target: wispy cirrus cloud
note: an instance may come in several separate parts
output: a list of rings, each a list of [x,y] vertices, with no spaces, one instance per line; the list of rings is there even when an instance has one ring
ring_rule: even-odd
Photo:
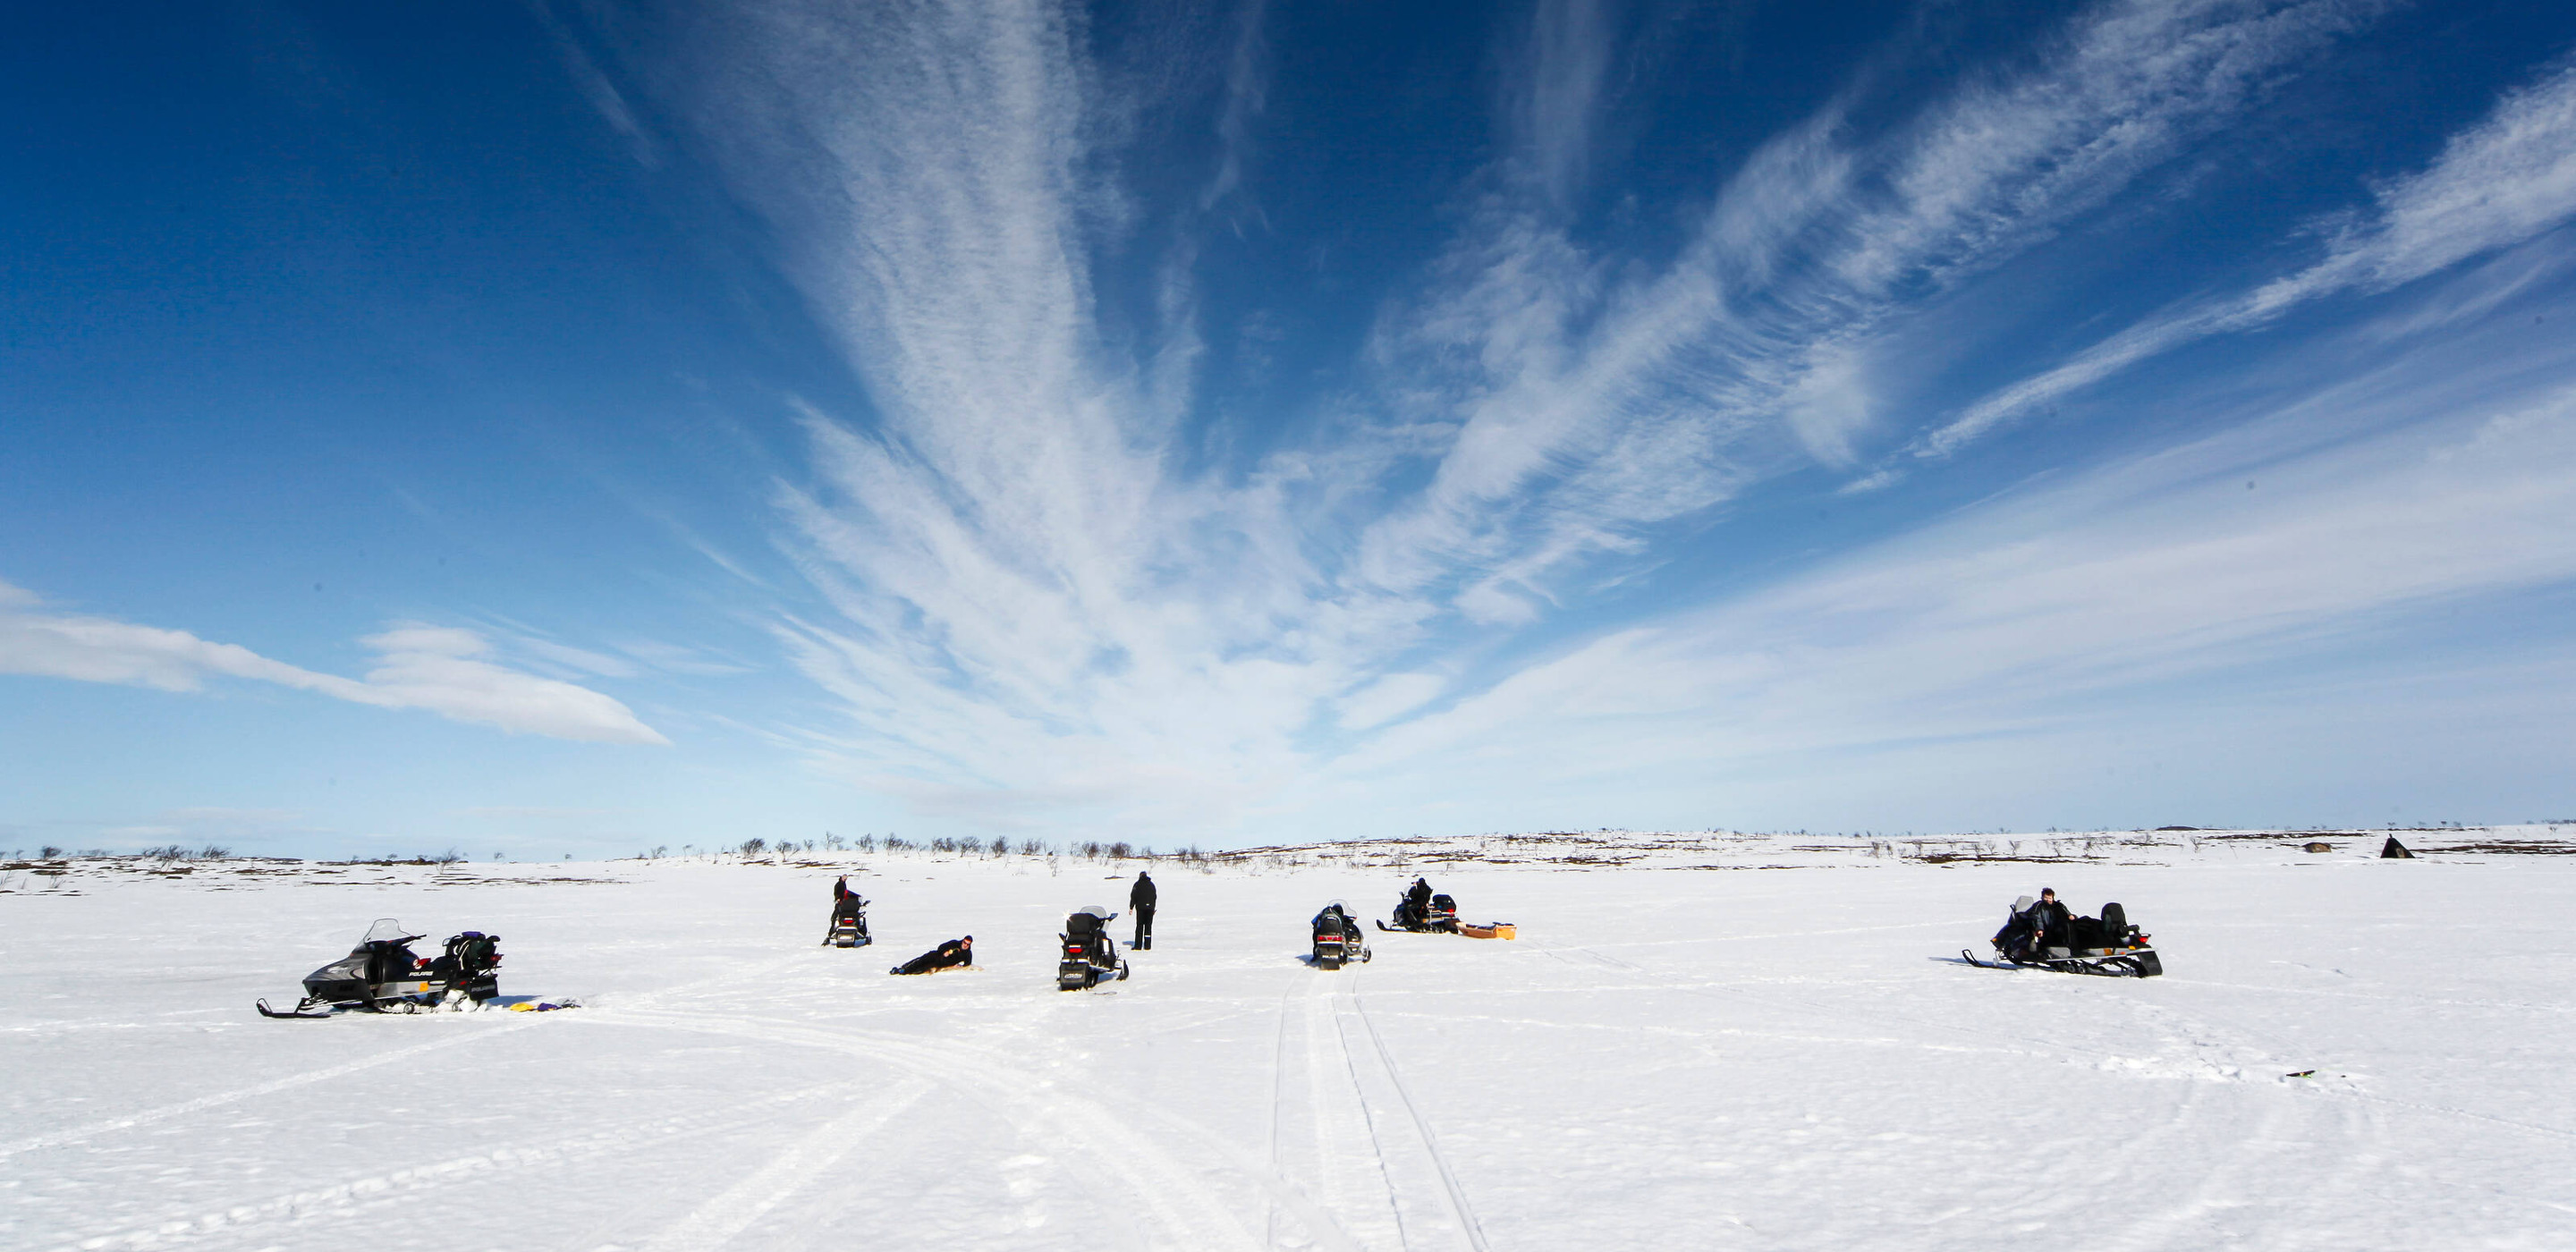
[[[1551,683],[1570,691],[1630,664],[1700,698],[1733,698],[1722,676],[1760,673],[1761,651],[1667,644],[1671,630],[1609,631],[1572,661],[1466,676],[1505,641],[1538,633],[1609,559],[1646,558],[1653,531],[1799,467],[1859,468],[1888,436],[1875,347],[1940,294],[2027,253],[2222,130],[2387,6],[2367,0],[2116,0],[2082,9],[2008,65],[1958,77],[1907,116],[1863,126],[1859,86],[1784,129],[1711,183],[1675,254],[1655,263],[1607,249],[1581,220],[1600,125],[1616,102],[1619,24],[1580,0],[1543,4],[1507,61],[1502,151],[1466,193],[1457,235],[1412,289],[1380,309],[1357,394],[1325,436],[1245,465],[1198,472],[1178,433],[1202,411],[1190,239],[1139,244],[1144,220],[1207,225],[1213,199],[1241,195],[1259,93],[1257,7],[1234,38],[1220,157],[1187,212],[1156,217],[1128,199],[1111,118],[1134,111],[1088,60],[1083,22],[1055,4],[752,5],[707,18],[684,88],[706,148],[773,228],[783,264],[868,390],[871,414],[799,409],[812,466],[776,491],[787,549],[826,606],[779,613],[772,630],[791,663],[836,702],[844,722],[790,735],[822,763],[929,812],[994,823],[1186,821],[1202,828],[1277,809],[1327,762],[1346,779],[1502,717]],[[1155,256],[1147,313],[1103,295],[1109,257]],[[1635,727],[1667,715],[1667,696],[1614,684]],[[2053,555],[2058,576],[2002,589],[2040,599],[2084,568],[2072,547]],[[1834,627],[1836,610],[1781,602],[1739,612]],[[1900,608],[1943,639],[1942,606]]]
[[[2371,204],[2328,231],[2325,255],[2304,268],[2236,295],[2199,301],[2140,322],[2080,353],[2075,358],[1978,401],[1919,442],[1917,456],[1944,457],[2023,414],[2176,348],[2208,337],[2262,328],[2307,303],[2338,293],[2386,291],[2486,254],[2523,243],[2576,219],[2576,62],[2563,62],[2535,83],[2506,93],[2486,118],[2452,138],[2424,170],[2378,187]]]
[[[491,646],[470,630],[401,624],[360,641],[377,654],[374,666],[362,680],[320,673],[267,658],[237,645],[213,642],[183,631],[48,610],[34,594],[0,582],[0,672],[187,691],[200,690],[209,677],[227,677],[273,684],[376,707],[426,710],[455,721],[566,739],[615,743],[668,744],[667,740],[610,696],[575,685],[518,671],[486,659]]]
[[[1860,437],[1880,424],[1867,354],[1872,341],[1944,288],[2026,250],[2240,115],[2304,62],[2387,7],[2363,0],[2147,2],[2095,5],[2044,42],[2034,66],[1971,77],[1902,126],[1856,137],[1844,98],[1764,144],[1719,189],[1687,248],[1667,269],[1614,283],[1553,206],[1562,193],[1497,193],[1447,262],[1447,281],[1422,303],[1393,311],[1383,337],[1408,393],[1442,398],[1458,434],[1439,454],[1431,486],[1368,534],[1361,561],[1369,579],[1405,591],[1463,578],[1462,608],[1492,620],[1527,620],[1545,577],[1588,556],[1632,549],[1639,529],[1723,502],[1750,483],[1805,464],[1852,465]],[[1592,105],[1569,95],[1599,77],[1566,67],[1565,30],[1585,28],[1571,4],[1564,19],[1546,19],[1521,92],[1556,117],[1591,117]],[[1580,126],[1532,132],[1530,165],[1559,173],[1579,168]]]
[[[2414,684],[2456,691],[2482,671],[2491,687],[2549,683],[2576,659],[2550,630],[2525,631],[2538,653],[2489,652],[2471,664],[2434,648],[2381,655],[2372,642],[2457,621],[2463,606],[2576,583],[2576,387],[2497,384],[2462,365],[2503,356],[2521,366],[2567,363],[2567,351],[2463,343],[2324,387],[2205,439],[2041,482],[1739,599],[1604,633],[1448,708],[1398,726],[1326,769],[1316,793],[1421,814],[1468,799],[1488,823],[1516,820],[1475,797],[1509,795],[1529,822],[1564,819],[1555,798],[1586,799],[1621,781],[1671,787],[1675,770],[1699,770],[1695,795],[1727,797],[1740,820],[1839,821],[1872,805],[1815,796],[1781,808],[1764,775],[1847,770],[1856,782],[1941,759],[1960,741],[2010,745],[1968,755],[2061,801],[2091,783],[2063,789],[2026,763],[2057,758],[2052,742],[2071,735],[2091,747],[2208,701],[2207,685],[2236,690],[2278,740],[2257,757],[2212,768],[2308,774],[2296,700],[2331,698],[2350,717],[2409,717],[2379,693]],[[2349,798],[2318,789],[2303,794],[2316,812],[2348,811]],[[2473,739],[2493,751],[2525,732],[2502,722]],[[1999,795],[1982,810],[2000,821],[2018,802]]]

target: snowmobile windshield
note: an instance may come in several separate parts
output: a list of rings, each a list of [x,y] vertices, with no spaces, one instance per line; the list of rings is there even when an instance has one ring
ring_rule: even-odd
[[[362,937],[361,943],[386,942],[403,942],[421,937],[404,928],[396,918],[381,918],[374,921]]]
[[[1110,911],[1103,906],[1095,905],[1089,905],[1077,910],[1077,912],[1090,915],[1103,920],[1108,920],[1112,915]]]

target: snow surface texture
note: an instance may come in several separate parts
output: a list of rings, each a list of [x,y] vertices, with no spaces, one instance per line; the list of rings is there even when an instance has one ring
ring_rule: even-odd
[[[0,1248],[1450,1249],[1815,1248],[2357,1249],[2576,1248],[2576,942],[2558,922],[2576,877],[2561,831],[2405,832],[2433,855],[2377,861],[2379,835],[2243,834],[1970,837],[1915,847],[1797,836],[1577,836],[1266,851],[1202,872],[1161,864],[1157,940],[1128,981],[1083,994],[1053,990],[1054,932],[1072,908],[1126,899],[1122,866],[1069,859],[888,857],[376,868],[220,861],[164,877],[143,861],[0,869]],[[502,935],[504,993],[583,997],[576,1011],[263,1021],[250,1001],[281,1002],[379,915],[439,937],[469,927]],[[2115,898],[2156,938],[2170,975],[2145,981],[1968,968],[2011,899],[2046,884],[2086,913]],[[1463,918],[1518,922],[1517,942],[1371,932],[1376,961],[1329,974],[1306,967],[1307,918],[1333,897],[1382,917],[1415,869],[1458,897]],[[875,947],[822,948],[832,874],[864,865]],[[969,932],[982,970],[892,979],[886,966]]]

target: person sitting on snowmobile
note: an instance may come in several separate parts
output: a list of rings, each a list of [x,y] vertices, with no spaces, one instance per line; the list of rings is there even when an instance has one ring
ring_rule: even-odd
[[[2068,946],[2071,920],[2069,910],[2058,900],[2053,888],[2042,887],[2038,903],[2033,906],[2032,947],[2036,950]]]
[[[1424,878],[1418,876],[1404,896],[1405,916],[1400,923],[1413,928],[1423,924],[1431,898],[1435,894]]]
[[[2065,946],[2070,924],[2068,911],[2056,898],[2053,889],[2044,887],[2036,903],[2024,896],[2005,925],[1992,939],[1997,950],[2009,960],[2024,960],[2038,958],[2049,946]]]
[[[899,975],[925,974],[940,969],[972,965],[972,935],[967,935],[960,939],[949,941],[903,965],[892,968],[889,973]]]
[[[863,911],[867,903],[864,898],[847,886],[847,875],[842,875],[835,885],[832,919],[823,943],[827,945],[833,942],[834,935],[844,923],[855,925],[860,941],[867,941],[865,917]]]

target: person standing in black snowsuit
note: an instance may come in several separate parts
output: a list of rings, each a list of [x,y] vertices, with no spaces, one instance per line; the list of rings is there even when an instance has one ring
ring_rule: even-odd
[[[940,969],[961,966],[972,966],[972,935],[967,935],[960,939],[946,942],[935,949],[891,970],[890,974],[903,975],[925,974]]]
[[[1130,907],[1134,917],[1134,936],[1130,947],[1136,951],[1150,950],[1152,945],[1152,928],[1158,890],[1147,872],[1140,871],[1131,887]]]

